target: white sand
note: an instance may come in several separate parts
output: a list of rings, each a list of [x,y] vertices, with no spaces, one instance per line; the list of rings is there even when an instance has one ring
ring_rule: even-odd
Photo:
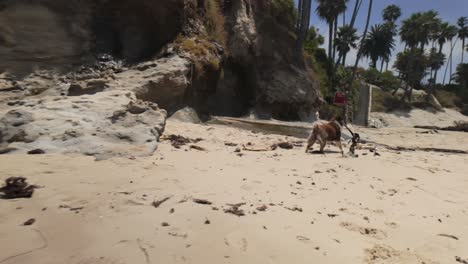
[[[325,155],[305,154],[303,148],[262,152],[243,152],[240,158],[225,142],[243,143],[252,142],[255,147],[267,146],[286,137],[258,134],[227,127],[185,124],[169,122],[165,133],[206,139],[196,145],[206,148],[206,152],[187,148],[175,149],[166,140],[152,158],[116,159],[98,162],[83,156],[43,155],[38,156],[0,155],[0,181],[12,176],[25,176],[32,183],[46,186],[37,190],[32,199],[0,200],[0,264],[58,264],[217,263],[427,263],[455,263],[455,256],[468,260],[468,156],[421,152],[397,152],[380,149],[381,157],[362,149],[359,158],[342,158],[335,146]],[[415,129],[399,134],[395,130],[361,130],[360,132],[388,144],[405,144],[422,146],[440,143],[446,148],[454,148],[466,143],[466,134],[444,132],[440,134],[417,134]],[[240,217],[224,212],[229,203],[242,203],[246,214]],[[202,205],[192,202],[192,198],[208,199],[213,205]],[[156,209],[150,203],[166,197],[171,198]],[[33,217],[37,222],[28,227],[20,224]],[[260,205],[268,205],[266,211],[253,214]],[[287,210],[295,207],[301,208],[303,212]],[[83,208],[75,211],[61,207]]]
[[[439,112],[429,111],[421,109],[414,109],[410,111],[395,111],[390,113],[372,112],[371,114],[371,118],[381,120],[386,126],[393,127],[403,127],[426,126],[441,126],[439,127],[451,126],[457,121],[468,122],[468,116],[466,116],[457,111],[450,109],[444,109],[444,112]]]

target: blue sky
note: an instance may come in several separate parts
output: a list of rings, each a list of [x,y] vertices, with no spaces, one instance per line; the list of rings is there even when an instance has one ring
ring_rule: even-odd
[[[381,14],[383,9],[390,4],[395,4],[401,7],[402,11],[402,16],[399,21],[409,17],[412,13],[431,10],[437,11],[442,19],[453,24],[456,24],[456,20],[462,16],[468,16],[468,0],[374,0],[373,10],[371,18],[371,25],[383,22],[382,21]],[[328,28],[327,24],[316,16],[315,11],[317,4],[315,0],[313,0],[313,4],[312,8],[314,13],[311,16],[311,26],[317,27],[326,40],[324,47],[327,47],[328,43]],[[361,8],[358,19],[356,22],[356,26],[361,34],[362,34],[365,24],[369,0],[364,0],[363,6]],[[461,61],[461,41],[458,42],[454,49],[453,68]],[[355,0],[350,0],[346,17],[349,21],[354,6]],[[347,63],[350,63],[355,60],[356,55],[356,51],[351,51]],[[367,67],[369,62],[365,59],[360,62],[361,66]],[[403,49],[402,45],[398,44],[394,53],[395,54]],[[450,48],[449,45],[445,45],[444,52],[448,52]],[[465,56],[465,62],[468,62],[468,54],[466,51]],[[439,72],[439,81],[443,76],[443,72]],[[340,17],[340,23],[342,23],[342,17]],[[390,65],[393,65],[394,57],[393,59]]]

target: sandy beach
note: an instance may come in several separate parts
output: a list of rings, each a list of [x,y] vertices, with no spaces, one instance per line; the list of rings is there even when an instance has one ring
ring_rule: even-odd
[[[164,135],[176,134],[202,141],[175,148],[166,139],[151,158],[115,158],[103,161],[80,155],[0,155],[1,180],[14,176],[25,176],[29,183],[41,186],[30,199],[0,200],[0,264],[27,263],[113,264],[136,263],[465,263],[468,259],[468,177],[468,155],[417,151],[398,151],[377,147],[377,155],[367,149],[358,150],[359,158],[342,157],[335,146],[328,147],[325,154],[305,154],[299,139],[276,135],[268,135],[219,125],[196,125],[169,121]],[[430,133],[424,130],[387,128],[378,130],[360,129],[362,135],[386,145],[420,147],[432,146],[468,150],[468,139],[464,133],[450,132]],[[242,151],[243,145],[252,150],[266,149],[271,145],[283,141],[294,142],[294,148],[259,151]],[[24,226],[24,222],[32,218],[36,219],[32,225]]]

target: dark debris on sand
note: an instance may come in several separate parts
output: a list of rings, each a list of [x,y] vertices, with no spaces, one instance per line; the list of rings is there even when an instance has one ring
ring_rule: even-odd
[[[163,203],[169,200],[170,198],[171,197],[167,197],[160,200],[154,201],[153,200],[152,205],[153,207],[157,208]]]
[[[33,149],[35,150],[31,150],[27,152],[27,154],[32,155],[39,155],[47,153],[43,150],[41,149]]]
[[[25,177],[10,177],[5,180],[5,186],[1,187],[0,190],[0,198],[3,199],[29,198],[31,198],[34,192],[34,188],[35,189],[40,187],[36,185],[29,185]]]
[[[33,218],[32,218],[28,220],[23,223],[23,226],[27,226],[32,225],[37,221]]]
[[[468,264],[468,259],[463,259],[460,257],[456,256],[455,259],[457,262],[464,264]]]
[[[240,209],[239,208],[247,203],[239,203],[237,204],[229,204],[227,205],[231,207],[229,208],[224,210],[225,213],[229,213],[240,217],[241,216],[245,216],[245,214],[244,210]]]
[[[210,205],[213,203],[209,201],[204,199],[193,199],[194,202],[198,204],[209,205]]]
[[[303,209],[298,207],[291,207],[293,208],[289,207],[283,207],[286,209],[295,212],[293,211],[303,212]]]
[[[171,145],[175,148],[179,149],[182,146],[192,143],[197,143],[203,140],[204,139],[199,138],[195,139],[192,139],[178,135],[171,134],[171,135],[160,138],[163,140],[167,140],[171,141]]]

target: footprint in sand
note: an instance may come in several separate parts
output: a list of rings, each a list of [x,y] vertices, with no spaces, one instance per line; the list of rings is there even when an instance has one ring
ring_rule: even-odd
[[[97,258],[88,258],[80,260],[77,264],[123,264],[125,263],[118,260],[108,258],[104,257],[98,257],[100,258],[95,257]]]
[[[246,252],[248,248],[248,242],[246,238],[240,238],[240,239],[230,235],[229,236],[224,238],[224,242],[226,246],[231,246],[239,249],[244,252]]]
[[[373,248],[365,250],[365,256],[366,263],[370,264],[385,263],[419,263],[432,264],[436,264],[437,262],[430,260],[409,251],[400,251],[388,246],[384,245],[375,245]]]
[[[387,235],[384,231],[373,228],[363,227],[352,223],[346,222],[341,222],[340,226],[350,231],[357,232],[358,232],[362,235],[381,240],[387,237]]]
[[[296,236],[297,240],[298,240],[303,243],[308,243],[310,242],[310,238],[303,236]]]
[[[398,228],[398,224],[394,222],[385,222],[385,225],[391,228]]]

